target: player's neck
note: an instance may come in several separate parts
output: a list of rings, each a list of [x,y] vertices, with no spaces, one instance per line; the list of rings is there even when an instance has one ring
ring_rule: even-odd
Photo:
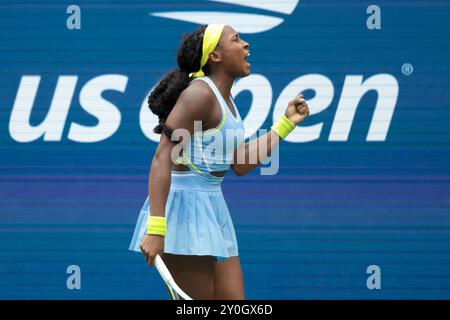
[[[216,86],[226,101],[228,101],[230,97],[231,93],[230,93],[234,80],[235,79],[226,74],[218,74],[220,75],[214,74],[216,75],[211,75],[209,76],[213,81]]]

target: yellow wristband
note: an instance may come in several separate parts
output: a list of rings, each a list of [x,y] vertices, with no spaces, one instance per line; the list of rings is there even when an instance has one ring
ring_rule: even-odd
[[[291,132],[295,129],[296,125],[296,124],[291,121],[284,115],[283,115],[272,125],[271,129],[279,135],[281,139],[283,139]]]
[[[147,234],[150,235],[156,235],[165,236],[166,234],[167,229],[166,222],[166,217],[156,216],[150,216],[148,220],[147,229]]]

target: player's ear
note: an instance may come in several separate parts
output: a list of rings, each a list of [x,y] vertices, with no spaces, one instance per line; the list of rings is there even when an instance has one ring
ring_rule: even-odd
[[[215,50],[209,54],[209,60],[213,61],[214,62],[218,62],[222,61],[222,54],[219,50]]]

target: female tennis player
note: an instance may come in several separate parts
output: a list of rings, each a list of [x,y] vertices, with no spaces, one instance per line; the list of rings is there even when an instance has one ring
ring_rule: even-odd
[[[167,73],[150,95],[148,102],[150,110],[159,117],[159,123],[153,131],[162,134],[151,164],[149,179],[149,195],[141,211],[130,248],[135,251],[142,251],[149,265],[153,266],[157,255],[161,256],[179,287],[193,299],[245,299],[244,288],[236,238],[232,220],[221,190],[221,184],[227,171],[231,168],[238,177],[244,175],[265,161],[273,148],[295,128],[310,113],[302,94],[294,98],[288,105],[285,112],[266,134],[245,144],[242,119],[230,93],[235,78],[249,76],[251,67],[247,61],[249,46],[231,26],[219,24],[209,24],[200,27],[192,33],[183,35],[177,54],[178,69]],[[239,163],[237,155],[241,152],[248,160],[250,154],[256,154],[262,142],[267,144],[266,156],[257,155],[257,163]],[[215,153],[207,149],[210,145],[219,142],[228,148],[215,148]],[[227,131],[236,132],[233,143],[229,143]],[[179,143],[184,146],[181,152],[174,152]],[[188,133],[180,138],[176,131]],[[200,123],[201,129],[195,126]]]

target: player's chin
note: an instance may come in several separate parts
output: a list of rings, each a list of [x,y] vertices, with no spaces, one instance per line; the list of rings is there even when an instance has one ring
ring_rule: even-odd
[[[245,61],[244,67],[242,71],[241,77],[244,77],[250,75],[251,71],[251,67],[250,63],[246,62]]]

